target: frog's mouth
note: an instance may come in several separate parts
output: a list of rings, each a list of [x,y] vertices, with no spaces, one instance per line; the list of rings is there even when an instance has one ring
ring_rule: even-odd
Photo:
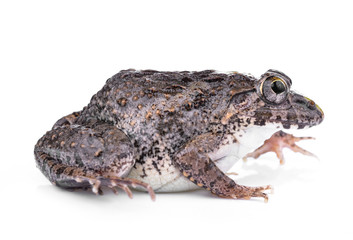
[[[287,119],[289,124],[293,125],[297,124],[299,129],[310,127],[320,124],[324,118],[324,114],[321,108],[312,100],[308,98],[296,93],[292,91],[289,95],[288,100],[291,106],[287,113]]]
[[[268,124],[266,123],[276,124],[280,124],[285,129],[302,129],[311,127],[320,124],[324,118],[324,114],[322,110],[313,100],[291,91],[288,95],[286,102],[279,105],[266,104],[256,112],[254,117],[255,121],[254,124],[261,126]]]

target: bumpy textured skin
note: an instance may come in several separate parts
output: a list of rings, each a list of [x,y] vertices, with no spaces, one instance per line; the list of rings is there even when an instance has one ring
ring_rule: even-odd
[[[215,151],[225,144],[229,144],[225,139],[237,132],[255,125],[263,126],[269,123],[280,124],[283,128],[312,126],[321,122],[324,114],[311,100],[289,91],[287,99],[279,105],[269,103],[261,97],[261,79],[274,75],[282,77],[290,88],[291,80],[284,74],[271,69],[258,80],[253,77],[237,73],[218,73],[212,70],[197,72],[160,72],[151,70],[139,71],[128,69],[120,72],[108,80],[103,88],[93,96],[90,103],[80,111],[62,118],[40,139],[35,147],[36,164],[52,183],[65,188],[75,188],[96,187],[96,191],[100,191],[101,186],[112,187],[110,181],[100,181],[96,183],[95,179],[116,179],[117,183],[121,182],[125,186],[124,180],[132,169],[138,170],[139,179],[144,181],[152,170],[162,175],[175,173],[175,169],[197,185],[206,188],[218,196],[243,198],[256,197],[266,197],[262,191],[269,188],[249,188],[238,185],[221,171],[217,167],[206,154],[211,151]],[[130,185],[138,185],[148,188],[143,182],[131,180]]]

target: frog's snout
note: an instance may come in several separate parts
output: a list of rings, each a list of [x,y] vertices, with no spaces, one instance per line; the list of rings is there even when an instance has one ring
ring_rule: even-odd
[[[302,96],[298,94],[294,94],[292,98],[292,104],[294,108],[298,111],[298,117],[301,121],[310,123],[309,124],[309,126],[313,126],[319,124],[323,121],[324,117],[324,113],[322,109],[312,100],[309,98]]]

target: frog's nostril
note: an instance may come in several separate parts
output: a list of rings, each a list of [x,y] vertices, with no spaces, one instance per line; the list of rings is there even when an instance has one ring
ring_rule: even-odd
[[[315,110],[316,109],[316,105],[314,101],[310,100],[307,102],[307,107],[311,110]]]
[[[316,110],[317,108],[315,102],[309,98],[305,97],[303,97],[307,100],[306,101],[305,105],[311,110]]]

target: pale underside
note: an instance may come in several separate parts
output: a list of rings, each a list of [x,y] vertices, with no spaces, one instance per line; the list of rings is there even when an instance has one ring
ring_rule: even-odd
[[[281,129],[280,126],[271,125],[271,126],[262,127],[254,126],[245,130],[241,130],[235,134],[227,136],[230,140],[228,144],[223,145],[218,149],[213,152],[208,154],[209,156],[223,172],[227,172],[236,162],[247,154],[263,144],[266,139],[270,138],[272,134]],[[136,164],[127,177],[137,179],[149,184],[153,188],[155,192],[175,192],[195,190],[200,188],[182,175],[179,169],[175,168],[168,157],[165,158],[163,166],[160,166],[160,174],[152,165],[153,159],[147,159],[145,164],[150,165],[151,167],[145,167],[145,176],[142,170],[142,165]],[[234,143],[231,138],[234,138],[238,141]],[[143,190],[142,188],[137,190]]]

